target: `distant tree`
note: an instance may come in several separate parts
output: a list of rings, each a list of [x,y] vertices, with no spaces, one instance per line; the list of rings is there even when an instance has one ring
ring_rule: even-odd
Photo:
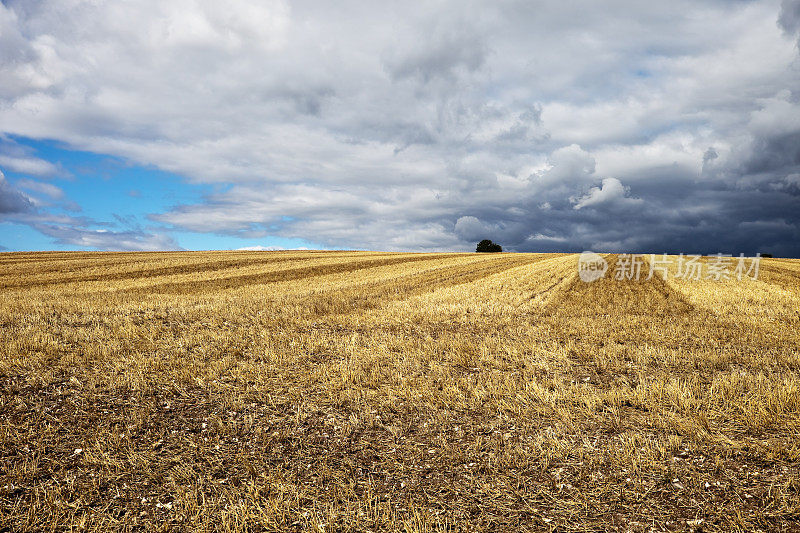
[[[770,253],[762,253],[761,256],[763,258],[771,258],[774,256]]]
[[[491,240],[485,239],[478,243],[476,250],[476,252],[488,253],[497,252],[502,252],[502,246],[498,244],[494,243]]]

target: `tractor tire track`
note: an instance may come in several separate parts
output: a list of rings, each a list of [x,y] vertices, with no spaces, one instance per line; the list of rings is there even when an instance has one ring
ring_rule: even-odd
[[[405,263],[432,260],[435,256],[429,254],[414,255],[370,260],[360,260],[295,268],[291,268],[268,272],[258,272],[254,273],[207,280],[192,280],[176,282],[163,282],[141,287],[122,289],[115,292],[131,294],[178,294],[190,292],[228,290],[250,285],[257,285],[273,283],[347,272],[353,272],[376,267]]]
[[[40,287],[73,283],[92,282],[119,281],[129,279],[133,280],[144,277],[153,277],[208,272],[215,272],[260,264],[269,265],[291,261],[295,261],[306,258],[295,256],[271,256],[266,258],[262,256],[257,258],[241,259],[188,263],[163,267],[146,268],[101,274],[91,274],[79,276],[68,276],[51,279],[16,280],[12,282],[6,282],[0,281],[0,289],[9,289],[25,287]],[[333,254],[321,259],[322,260],[333,257],[346,257],[346,254]]]
[[[382,307],[392,301],[404,299],[440,289],[474,282],[510,269],[545,260],[547,256],[532,256],[527,255],[494,257],[456,265],[439,267],[353,288],[351,296],[340,292],[333,294],[323,294],[319,297],[315,297],[312,306],[315,313],[323,314],[350,311],[357,308],[364,309],[372,309]]]

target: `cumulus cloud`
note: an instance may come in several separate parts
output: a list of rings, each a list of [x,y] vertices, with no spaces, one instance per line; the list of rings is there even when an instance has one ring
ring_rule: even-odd
[[[625,203],[629,205],[641,205],[641,199],[627,197],[628,190],[617,178],[604,178],[600,187],[592,187],[587,194],[574,200],[574,209],[578,210],[582,208],[591,206],[615,204]]]
[[[182,175],[190,183],[222,185],[196,203],[184,203],[150,217],[169,228],[255,238],[271,235],[304,239],[337,248],[470,250],[484,236],[519,251],[600,250],[767,252],[800,255],[800,207],[796,176],[800,173],[800,72],[798,68],[798,2],[794,0],[635,2],[441,2],[419,5],[348,2],[229,2],[224,8],[199,0],[123,3],[10,0],[0,4],[0,134],[59,140],[74,148],[113,155]],[[75,226],[51,224],[41,230],[65,242],[167,247],[175,245],[155,231],[110,237],[77,222]],[[0,159],[0,165],[39,177],[57,171],[29,153]]]

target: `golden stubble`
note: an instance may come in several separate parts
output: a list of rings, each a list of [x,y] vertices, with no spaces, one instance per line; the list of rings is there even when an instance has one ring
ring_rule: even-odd
[[[577,279],[576,254],[407,254],[295,251],[111,254],[0,254],[0,529],[19,531],[62,530],[357,531],[638,530],[790,530],[800,516],[798,431],[800,426],[799,260],[763,260],[764,277],[744,281],[614,280],[615,255],[606,278],[588,284]]]

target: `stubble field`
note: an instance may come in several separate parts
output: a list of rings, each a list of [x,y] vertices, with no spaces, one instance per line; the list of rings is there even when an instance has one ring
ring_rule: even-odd
[[[523,531],[800,530],[800,260],[763,259],[758,280],[612,279],[618,256],[609,255],[610,275],[589,284],[578,279],[577,254],[410,254],[293,251],[283,252],[107,253],[0,253],[0,531]]]

